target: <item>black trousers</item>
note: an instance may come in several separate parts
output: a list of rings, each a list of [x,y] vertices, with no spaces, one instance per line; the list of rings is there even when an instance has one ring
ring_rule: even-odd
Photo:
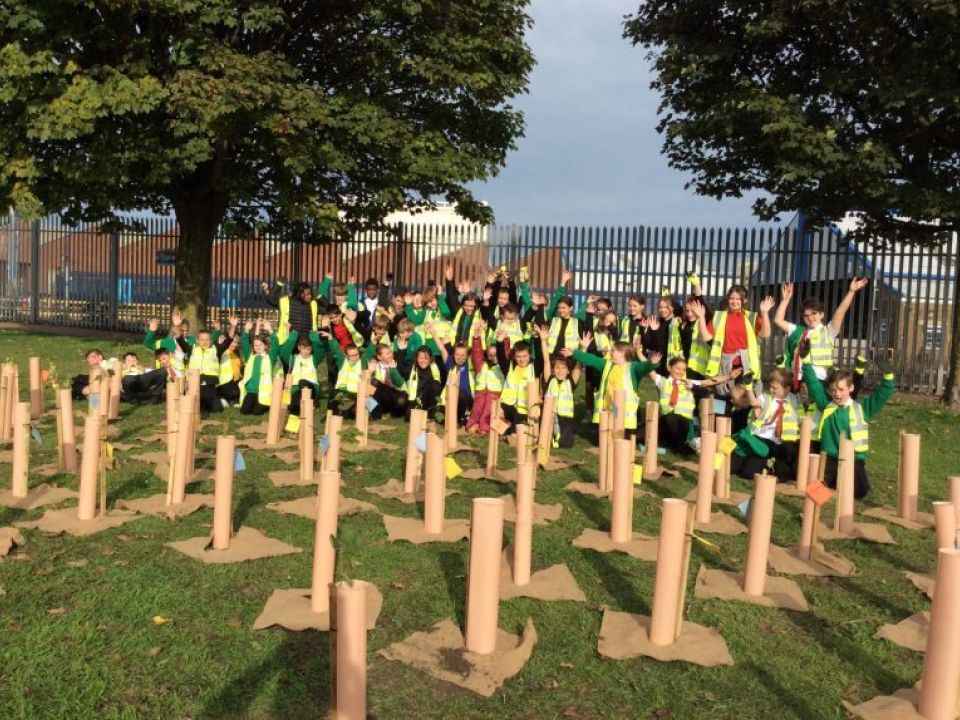
[[[687,443],[690,428],[691,420],[673,412],[660,416],[658,432],[658,444],[668,450],[677,454],[686,455],[692,454],[693,450]]]
[[[201,411],[217,413],[222,412],[223,408],[218,391],[218,377],[210,375],[202,375],[200,387],[200,407]]]
[[[355,393],[349,393],[343,390],[335,390],[329,400],[328,406],[333,414],[349,419],[355,418],[357,397]]]
[[[396,418],[401,418],[406,415],[408,404],[408,400],[406,392],[395,387],[386,385],[375,380],[373,397],[378,404],[370,417],[377,418],[387,415]]]
[[[307,380],[301,379],[295,387],[291,388],[291,400],[289,406],[289,412],[294,415],[299,416],[300,412],[301,396],[301,390],[308,387],[311,391],[315,409],[319,396],[319,386],[314,384]]]
[[[243,402],[240,409],[240,414],[251,415],[264,415],[269,411],[269,407],[259,403],[258,393],[247,393],[244,398]]]
[[[165,387],[168,377],[167,371],[163,369],[156,369],[137,375],[128,375],[121,380],[122,398],[125,402],[150,401],[158,403],[162,401],[164,397]]]
[[[218,386],[217,391],[219,396],[231,404],[235,404],[239,402],[240,396],[240,389],[238,381],[231,381],[229,382]]]
[[[557,440],[558,447],[563,448],[569,448],[574,446],[575,434],[577,423],[573,417],[565,417],[557,415],[556,419],[559,429],[559,436]]]
[[[512,434],[515,430],[517,424],[526,424],[528,421],[528,417],[526,413],[520,413],[514,405],[501,405],[501,409],[503,413],[505,420],[510,426],[506,434]]]
[[[765,439],[760,439],[769,449],[769,454],[767,458],[762,458],[755,455],[742,456],[738,453],[731,454],[731,473],[748,480],[752,480],[755,475],[763,472],[769,465],[769,459],[773,459],[772,473],[782,482],[792,480],[796,475],[796,464],[798,453],[798,444],[794,442],[787,442],[775,443]]]
[[[858,499],[865,497],[869,493],[870,487],[869,479],[866,472],[864,460],[856,459],[854,467],[854,497]],[[827,486],[833,489],[837,488],[838,470],[838,458],[828,457],[826,461],[824,481]]]

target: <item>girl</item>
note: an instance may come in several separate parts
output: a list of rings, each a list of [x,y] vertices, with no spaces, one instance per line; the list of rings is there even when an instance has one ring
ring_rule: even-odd
[[[573,446],[575,437],[576,423],[574,417],[574,393],[580,380],[581,372],[580,366],[576,364],[571,371],[570,360],[566,357],[558,357],[552,364],[552,374],[549,366],[544,369],[545,376],[548,380],[546,388],[545,397],[555,397],[555,420],[551,443],[554,448],[568,448]],[[546,357],[546,344],[549,333],[544,329],[540,333],[543,353]]]
[[[430,349],[425,344],[416,351],[414,363],[406,383],[408,403],[408,409],[417,408],[427,410],[429,419],[436,419],[438,407],[444,402],[439,370],[433,359]]]
[[[481,337],[474,336],[471,354],[475,375],[475,396],[472,411],[466,425],[467,432],[471,434],[485,434],[489,432],[490,427],[492,404],[494,400],[499,400],[503,388],[504,378],[498,359],[498,350],[495,342],[483,350]],[[484,332],[481,327],[480,332]]]
[[[272,395],[274,369],[277,365],[279,352],[279,343],[271,343],[260,334],[261,329],[268,333],[271,325],[258,319],[255,329],[255,335],[251,338],[249,331],[241,336],[241,353],[244,357],[245,367],[244,374],[240,384],[240,414],[262,415],[266,413],[274,399]]]

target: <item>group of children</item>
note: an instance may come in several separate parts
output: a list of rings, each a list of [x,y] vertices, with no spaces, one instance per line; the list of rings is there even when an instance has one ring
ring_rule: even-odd
[[[172,313],[169,330],[161,334],[158,319],[150,320],[143,343],[153,353],[154,368],[143,368],[132,351],[121,362],[107,360],[96,350],[87,354],[88,365],[122,373],[123,400],[160,402],[167,380],[194,369],[201,373],[201,410],[214,413],[234,405],[243,414],[264,414],[274,402],[288,402],[291,416],[298,416],[301,393],[306,387],[318,398],[325,383],[328,407],[340,416],[354,416],[362,374],[369,369],[371,389],[367,404],[372,416],[406,417],[413,408],[424,409],[433,417],[452,411],[469,434],[489,432],[496,406],[510,429],[528,420],[527,386],[536,380],[543,395],[555,398],[554,446],[572,447],[577,430],[574,397],[582,382],[588,422],[597,424],[601,410],[620,411],[628,434],[641,429],[639,390],[644,377],[655,385],[660,407],[659,442],[675,453],[686,454],[699,451],[697,409],[700,399],[711,396],[723,403],[717,410],[732,417],[737,446],[732,457],[732,470],[746,478],[770,466],[779,477],[792,477],[801,415],[813,416],[815,448],[827,454],[826,481],[834,485],[840,435],[853,439],[857,453],[856,492],[859,498],[870,489],[863,463],[868,451],[868,423],[895,390],[890,368],[880,361],[883,381],[869,398],[857,397],[867,361],[860,359],[854,374],[833,368],[834,347],[846,313],[867,280],[855,279],[827,325],[824,306],[815,298],[802,302],[800,323],[787,322],[786,313],[793,296],[793,284],[785,284],[773,319],[774,297],[763,298],[757,314],[749,310],[747,289],[735,284],[715,312],[704,301],[696,275],[687,275],[692,291],[680,304],[664,289],[654,314],[647,315],[643,296],[630,296],[625,317],[618,317],[610,300],[591,296],[577,308],[566,289],[573,277],[565,271],[552,297],[531,291],[526,267],[513,276],[505,266],[487,276],[482,289],[455,279],[452,266],[446,266],[443,282],[418,290],[393,287],[392,278],[337,284],[329,273],[315,295],[312,285],[263,284],[266,302],[277,309],[280,321],[248,320],[241,326],[236,316],[194,334],[179,313]],[[774,326],[786,334],[785,352],[761,383],[760,341],[771,336]],[[280,372],[289,376],[288,393],[274,398],[274,376]],[[447,382],[459,385],[457,408],[444,408]],[[87,393],[83,375],[72,385],[77,398]],[[625,408],[614,407],[622,392]]]

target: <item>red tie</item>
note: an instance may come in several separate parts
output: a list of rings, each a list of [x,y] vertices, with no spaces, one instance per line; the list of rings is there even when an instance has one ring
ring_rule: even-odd
[[[784,411],[784,402],[781,398],[777,400],[778,406],[775,415],[776,426],[775,431],[776,437],[780,438],[782,434],[782,430]]]
[[[675,407],[677,405],[679,397],[679,386],[677,380],[673,380],[673,385],[672,389],[669,403],[671,407]]]
[[[803,333],[795,349],[792,386],[793,391],[798,392],[801,380],[801,360],[799,352],[799,347],[808,337],[810,333],[810,329],[808,326]]]

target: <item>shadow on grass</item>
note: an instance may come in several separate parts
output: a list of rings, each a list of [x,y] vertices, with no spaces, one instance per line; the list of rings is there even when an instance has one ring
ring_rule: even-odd
[[[752,663],[741,666],[754,676],[758,681],[769,689],[772,695],[789,708],[801,720],[819,720],[822,716],[815,710],[811,709],[808,697],[786,686],[765,667]]]
[[[446,584],[449,597],[454,609],[455,622],[461,627],[465,626],[466,614],[466,577],[467,571],[465,558],[462,554],[447,550],[439,553],[438,562]]]
[[[286,634],[279,646],[266,658],[232,679],[214,696],[208,700],[198,717],[208,720],[231,720],[242,717],[311,718],[326,717],[331,695],[330,637],[327,633],[303,632]],[[264,699],[269,698],[264,708]],[[256,710],[250,711],[255,704]]]
[[[256,487],[251,487],[242,495],[234,507],[233,518],[234,529],[236,532],[240,528],[252,509],[262,503],[262,500],[259,491]]]

